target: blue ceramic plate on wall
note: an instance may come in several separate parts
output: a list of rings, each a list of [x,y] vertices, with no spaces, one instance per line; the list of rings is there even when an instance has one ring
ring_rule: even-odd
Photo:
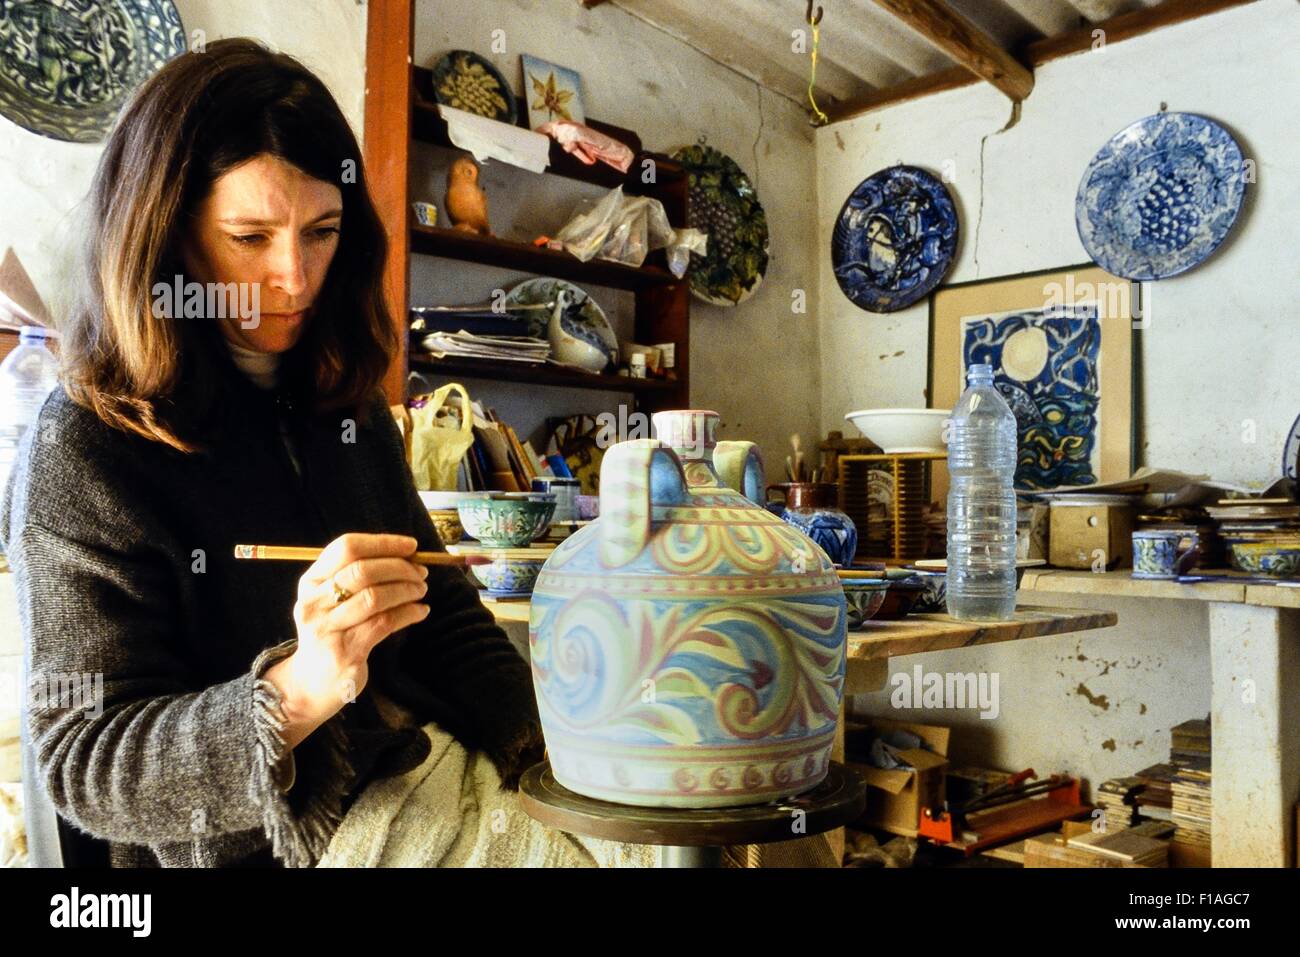
[[[1283,455],[1283,478],[1300,479],[1300,416],[1298,416],[1288,432]]]
[[[1224,239],[1238,216],[1245,190],[1245,171],[1241,149],[1229,133],[1212,120],[1190,113],[1162,113],[1141,119],[1115,135],[1093,158],[1081,179],[1076,200],[1076,223],[1082,243],[1093,261],[1117,277],[1138,280],[1160,279],[1185,272],[1208,258]]]
[[[32,132],[59,140],[93,143],[103,140],[128,96],[138,85],[186,48],[184,30],[172,0],[48,0],[44,2],[0,3],[5,12],[0,18],[0,114]]]
[[[893,312],[910,306],[930,293],[942,280],[952,265],[958,237],[958,219],[951,195],[940,180],[917,167],[897,166],[877,172],[858,185],[844,203],[833,230],[831,251],[835,275],[844,294],[859,307],[872,312]]]

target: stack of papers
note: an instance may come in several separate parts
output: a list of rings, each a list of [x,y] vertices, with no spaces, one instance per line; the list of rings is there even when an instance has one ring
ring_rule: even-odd
[[[476,335],[463,330],[458,332],[436,332],[422,339],[422,347],[436,358],[456,356],[541,364],[547,361],[550,349],[548,340],[522,336],[498,336]]]

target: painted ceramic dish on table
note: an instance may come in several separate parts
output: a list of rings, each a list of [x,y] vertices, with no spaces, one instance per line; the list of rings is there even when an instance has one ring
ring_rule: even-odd
[[[491,62],[476,53],[466,50],[454,50],[444,55],[432,68],[433,95],[438,103],[512,125],[516,123],[518,115],[515,97],[507,81]]]
[[[493,493],[491,498],[465,501],[458,506],[459,517],[466,533],[483,545],[498,548],[524,547],[546,534],[555,509],[555,495],[542,493]]]
[[[846,662],[845,595],[834,567],[810,539],[762,507],[763,464],[751,442],[716,442],[717,413],[695,410],[654,414],[657,438],[616,443],[604,456],[601,478],[601,517],[559,545],[538,577],[530,608],[530,649],[535,688],[549,759],[558,783],[595,800],[651,807],[706,808],[761,804],[798,794],[819,785],[827,773],[842,700]]]
[[[464,529],[461,523],[457,509],[440,509],[427,511],[444,546],[458,543],[464,535]]]
[[[63,0],[56,2],[6,3],[0,21],[0,114],[28,130],[53,139],[85,143],[101,142],[130,94],[165,63],[186,50],[186,36],[178,13],[172,0]]]
[[[537,578],[545,562],[553,551],[553,546],[539,545],[526,548],[494,548],[470,545],[462,545],[448,548],[453,554],[486,556],[492,560],[487,563],[470,566],[471,574],[489,594],[495,597],[513,597],[531,594]]]
[[[1293,540],[1277,540],[1269,542],[1256,542],[1234,543],[1230,545],[1232,566],[1242,571],[1279,578],[1300,578],[1300,538]]]
[[[847,579],[840,581],[845,594],[848,628],[859,629],[869,620],[875,617],[884,602],[889,589],[889,581],[882,579]]]
[[[692,293],[703,300],[717,306],[734,306],[750,297],[762,282],[768,265],[769,234],[766,215],[749,178],[731,158],[709,146],[698,144],[676,150],[672,155],[689,172],[687,225],[709,234],[706,255],[691,254],[689,276]]]
[[[861,182],[845,201],[832,231],[832,265],[841,290],[853,303],[870,312],[885,313],[904,309],[928,295],[943,279],[952,266],[958,238],[958,217],[951,196],[942,181],[917,167],[897,166],[879,171]]]
[[[1187,271],[1205,260],[1220,246],[1238,217],[1245,193],[1246,171],[1240,146],[1222,126],[1204,117],[1188,113],[1160,113],[1141,119],[1116,134],[1094,157],[1083,174],[1076,198],[1076,223],[1080,239],[1092,260],[1115,276],[1135,280],[1158,280]]]

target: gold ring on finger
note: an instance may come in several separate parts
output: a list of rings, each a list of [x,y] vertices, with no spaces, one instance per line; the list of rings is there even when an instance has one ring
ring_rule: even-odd
[[[336,602],[336,604],[340,604],[352,597],[352,593],[338,584],[336,581],[331,580],[331,585]]]

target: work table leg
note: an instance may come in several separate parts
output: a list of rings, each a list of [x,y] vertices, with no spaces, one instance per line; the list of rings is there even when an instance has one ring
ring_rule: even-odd
[[[1214,602],[1209,609],[1212,686],[1212,861],[1214,867],[1288,867],[1295,861],[1294,807],[1300,795],[1300,614],[1298,610]]]

